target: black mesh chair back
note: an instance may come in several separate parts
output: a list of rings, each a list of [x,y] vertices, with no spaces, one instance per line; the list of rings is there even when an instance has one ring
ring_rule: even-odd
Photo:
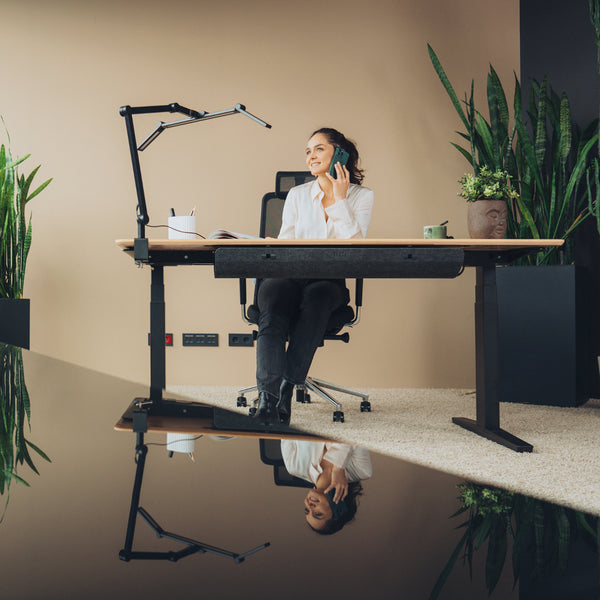
[[[285,197],[291,188],[308,182],[314,180],[314,176],[310,172],[306,171],[301,172],[297,171],[280,171],[276,173],[276,186],[275,193],[279,196]]]
[[[259,237],[277,237],[281,227],[283,208],[287,194],[291,188],[308,182],[315,179],[310,172],[303,172],[281,171],[276,173],[276,191],[273,193],[268,193],[263,196],[261,210],[261,215],[259,233]]]
[[[273,466],[273,475],[275,484],[279,486],[297,487],[304,488],[310,488],[314,487],[312,483],[297,477],[290,474],[285,465],[281,451],[281,439],[259,439],[259,447],[261,460],[264,464]]]
[[[259,234],[260,237],[269,237],[276,238],[279,234],[281,228],[283,208],[286,199],[276,193],[268,193],[263,196],[262,201]]]

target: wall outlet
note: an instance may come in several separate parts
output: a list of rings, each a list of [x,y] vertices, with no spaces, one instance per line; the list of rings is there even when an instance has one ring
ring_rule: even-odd
[[[254,341],[252,333],[229,333],[229,346],[247,346],[251,347],[254,345]]]
[[[171,333],[166,333],[165,336],[165,346],[173,346],[173,334]],[[151,335],[152,334],[148,333],[148,345],[152,344],[151,343]]]
[[[182,333],[182,346],[219,346],[219,335],[215,333]]]

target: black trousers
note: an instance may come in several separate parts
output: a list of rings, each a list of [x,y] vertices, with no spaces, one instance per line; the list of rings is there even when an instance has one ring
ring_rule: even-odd
[[[343,280],[264,279],[260,282],[257,301],[260,312],[257,345],[257,368],[256,377],[259,392],[266,392],[278,398],[282,377],[295,384],[303,384],[317,348],[322,342],[331,314],[336,310],[349,302],[349,293]]]

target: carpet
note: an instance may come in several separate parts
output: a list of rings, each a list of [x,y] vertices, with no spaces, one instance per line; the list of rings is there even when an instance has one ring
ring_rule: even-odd
[[[520,404],[500,404],[500,426],[514,435],[532,444],[534,448],[533,453],[517,453],[474,434],[452,423],[452,417],[475,418],[475,395],[473,391],[444,389],[390,389],[377,388],[361,390],[370,395],[372,413],[360,413],[360,400],[338,393],[335,398],[343,404],[345,423],[332,422],[333,407],[319,398],[313,398],[310,404],[292,403],[292,426],[323,437],[365,447],[370,450],[454,475],[478,483],[495,486],[600,516],[600,400],[591,400],[581,407],[569,408]],[[233,387],[170,385],[167,390],[189,398],[247,414],[247,409],[236,407],[237,390]]]

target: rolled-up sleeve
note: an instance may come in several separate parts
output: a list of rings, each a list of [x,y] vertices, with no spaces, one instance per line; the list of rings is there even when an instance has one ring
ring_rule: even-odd
[[[334,237],[338,239],[365,238],[370,223],[374,199],[374,194],[372,189],[356,186],[349,189],[349,193],[347,198],[338,201],[326,208],[327,215],[331,221],[334,228]]]

